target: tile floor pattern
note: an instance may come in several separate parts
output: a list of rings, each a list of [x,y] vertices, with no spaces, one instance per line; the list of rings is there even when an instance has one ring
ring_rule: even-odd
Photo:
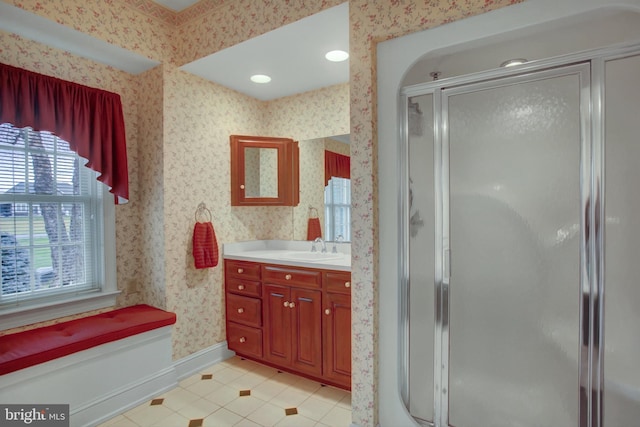
[[[100,427],[348,427],[351,422],[351,396],[349,392],[287,373],[236,356],[216,364],[207,369],[180,382],[179,386],[104,423]]]

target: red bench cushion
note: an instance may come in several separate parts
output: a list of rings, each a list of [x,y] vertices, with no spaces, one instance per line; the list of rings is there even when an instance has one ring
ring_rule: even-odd
[[[136,305],[66,322],[7,335],[0,337],[0,375],[21,369],[61,357],[99,345],[172,324],[176,323],[176,314],[146,305]]]

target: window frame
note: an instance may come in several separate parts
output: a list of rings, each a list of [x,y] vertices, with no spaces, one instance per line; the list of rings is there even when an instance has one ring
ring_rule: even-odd
[[[66,295],[62,293],[57,297],[38,299],[26,299],[22,305],[11,305],[0,308],[0,324],[4,330],[73,315],[93,310],[114,306],[117,296],[120,292],[117,288],[115,245],[115,208],[114,197],[108,190],[107,186],[96,180],[94,184],[100,191],[90,197],[103,209],[96,217],[102,217],[102,224],[96,224],[93,230],[102,235],[97,237],[95,266],[98,289],[84,293],[77,294],[72,292]]]

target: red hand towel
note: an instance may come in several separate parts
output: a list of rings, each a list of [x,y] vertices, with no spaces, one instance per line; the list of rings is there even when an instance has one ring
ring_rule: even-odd
[[[193,254],[196,268],[199,269],[213,267],[217,266],[219,256],[216,236],[211,222],[196,222],[193,234]]]
[[[321,227],[320,222],[318,217],[314,218],[309,218],[308,221],[308,225],[307,240],[312,241],[316,239],[318,237],[322,237]]]

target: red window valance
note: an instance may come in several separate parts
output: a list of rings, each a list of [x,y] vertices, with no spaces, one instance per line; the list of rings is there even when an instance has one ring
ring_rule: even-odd
[[[100,174],[98,180],[110,187],[110,191],[116,196],[116,203],[128,200],[128,172],[124,120],[120,96],[117,94],[85,86],[0,63],[0,123],[10,123],[18,128],[29,127],[37,131],[49,131],[68,142],[72,150],[88,161],[86,165]]]
[[[350,179],[350,157],[345,155],[325,150],[325,186],[329,184],[329,180],[333,177],[345,178]]]

